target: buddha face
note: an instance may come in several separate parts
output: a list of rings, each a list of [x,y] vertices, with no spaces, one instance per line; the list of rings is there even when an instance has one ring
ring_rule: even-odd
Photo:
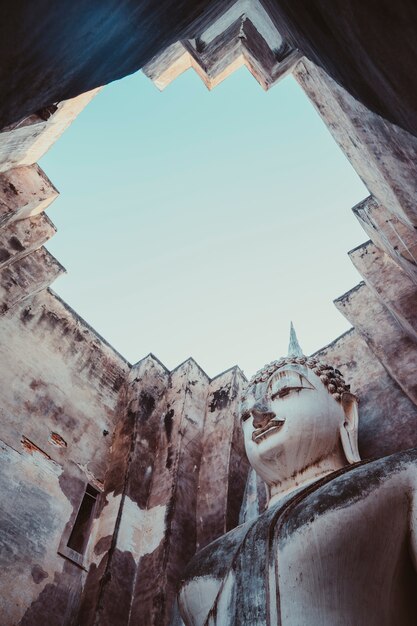
[[[286,479],[300,474],[308,468],[333,455],[341,454],[341,430],[347,426],[346,417],[343,407],[331,394],[317,375],[306,366],[295,364],[289,364],[275,371],[267,381],[253,386],[242,406],[241,416],[247,455],[252,466],[268,485],[277,484]]]

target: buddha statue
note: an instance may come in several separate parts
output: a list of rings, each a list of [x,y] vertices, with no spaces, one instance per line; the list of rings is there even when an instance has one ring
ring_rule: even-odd
[[[266,366],[251,379],[242,402],[241,418],[247,456],[252,467],[265,482],[269,493],[269,507],[255,519],[238,526],[197,553],[188,566],[178,599],[183,623],[187,626],[404,626],[417,625],[416,530],[417,451],[411,450],[373,461],[361,461],[358,452],[358,402],[338,370],[303,355],[292,326],[288,356]]]

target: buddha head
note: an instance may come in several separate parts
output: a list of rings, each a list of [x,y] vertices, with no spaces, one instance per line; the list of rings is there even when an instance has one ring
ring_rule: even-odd
[[[358,418],[356,398],[338,370],[322,363],[317,359],[304,356],[298,342],[292,323],[288,356],[266,366],[251,379],[242,400],[241,417],[247,455],[250,463],[258,475],[270,486],[286,483],[292,478],[300,480],[315,468],[337,468],[360,460],[357,443]]]

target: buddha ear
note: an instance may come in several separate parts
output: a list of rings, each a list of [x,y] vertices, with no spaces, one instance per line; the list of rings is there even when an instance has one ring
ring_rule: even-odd
[[[345,455],[349,463],[354,463],[361,460],[360,457],[358,447],[358,405],[356,397],[352,394],[348,392],[343,392],[341,399],[341,403],[344,411],[345,417],[344,423],[340,426],[340,433],[342,445]]]

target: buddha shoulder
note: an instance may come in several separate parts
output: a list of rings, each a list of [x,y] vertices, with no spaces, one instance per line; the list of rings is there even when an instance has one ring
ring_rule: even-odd
[[[362,462],[348,468],[343,472],[328,480],[322,486],[314,485],[303,493],[303,497],[296,502],[286,520],[281,530],[281,541],[287,539],[294,533],[329,515],[344,511],[343,518],[349,517],[346,511],[368,506],[367,502],[375,501],[375,507],[388,506],[396,500],[406,498],[413,511],[417,511],[417,448],[403,451],[375,460]]]
[[[251,522],[248,522],[235,528],[206,546],[193,557],[186,569],[178,597],[181,613],[187,625],[197,626],[204,624],[218,594],[223,581],[226,576],[234,557],[246,534]]]

